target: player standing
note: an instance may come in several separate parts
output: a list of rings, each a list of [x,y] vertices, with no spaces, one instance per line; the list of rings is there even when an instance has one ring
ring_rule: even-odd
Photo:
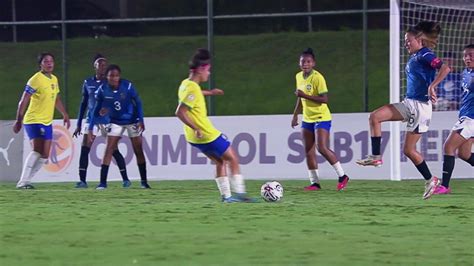
[[[455,164],[455,152],[458,151],[458,156],[472,166],[474,166],[474,153],[472,153],[472,146],[474,142],[474,44],[470,44],[464,47],[463,58],[466,68],[462,74],[462,84],[463,94],[461,100],[459,115],[459,119],[452,129],[450,134],[444,144],[443,176],[441,185],[436,190],[433,194],[449,194],[451,191],[449,184]]]
[[[90,120],[88,137],[92,138],[96,118],[105,113],[110,117],[110,123],[107,129],[107,142],[105,152],[101,166],[100,183],[97,187],[98,190],[107,188],[107,177],[110,163],[114,152],[123,133],[127,131],[129,137],[131,141],[136,158],[141,179],[141,188],[147,189],[151,188],[147,182],[146,162],[142,146],[142,133],[145,129],[144,120],[144,116],[141,99],[131,82],[121,78],[121,68],[117,65],[109,65],[106,71],[106,76],[107,82],[100,86],[96,93],[96,102],[93,113]]]
[[[13,127],[13,132],[18,133],[23,125],[32,145],[33,151],[30,152],[24,163],[20,179],[15,187],[22,189],[35,189],[31,184],[31,179],[41,168],[46,162],[49,156],[53,134],[52,125],[55,107],[63,116],[64,125],[69,128],[70,124],[69,117],[58,94],[60,90],[57,77],[53,75],[54,67],[54,56],[50,53],[41,53],[38,57],[38,63],[40,67],[40,71],[33,75],[28,81],[18,105],[16,120]]]
[[[251,202],[255,201],[247,196],[244,179],[240,171],[239,161],[237,155],[227,139],[222,133],[215,128],[207,116],[207,110],[204,96],[219,95],[223,95],[223,91],[219,89],[205,90],[201,90],[199,83],[206,82],[210,74],[210,54],[208,50],[204,49],[198,49],[189,63],[190,74],[188,78],[182,81],[178,91],[179,103],[176,112],[177,117],[184,123],[184,127],[185,137],[188,143],[197,148],[216,164],[216,182],[222,198],[222,201],[226,203],[239,202]],[[229,164],[232,177],[230,183],[227,174],[226,164]],[[235,193],[232,197],[231,188],[232,184],[232,191]]]
[[[421,137],[421,134],[428,131],[429,126],[432,115],[432,102],[436,103],[436,88],[441,81],[445,78],[451,69],[436,56],[431,49],[436,46],[441,28],[439,24],[432,22],[422,21],[415,26],[410,28],[405,35],[405,47],[408,51],[410,56],[405,69],[407,77],[407,90],[406,97],[401,103],[389,104],[385,105],[377,109],[371,113],[369,119],[372,149],[372,155],[369,155],[366,159],[358,160],[357,163],[364,166],[380,166],[382,162],[381,150],[380,146],[381,140],[381,123],[387,121],[400,121],[407,122],[407,130],[404,145],[404,153],[414,164],[426,181],[423,195],[423,199],[429,198],[439,184],[439,179],[432,175],[421,153],[416,150],[416,144]]]
[[[296,73],[296,89],[295,94],[297,97],[296,107],[295,107],[291,124],[293,128],[298,125],[298,114],[303,110],[302,135],[304,144],[309,177],[311,185],[306,187],[305,190],[320,190],[321,188],[315,151],[315,146],[321,154],[334,168],[339,178],[338,181],[337,190],[339,191],[345,188],[349,180],[335,154],[329,147],[329,134],[331,126],[331,114],[327,104],[328,102],[328,91],[325,80],[321,73],[315,70],[315,55],[310,47],[300,55],[299,65],[302,72]]]
[[[107,59],[99,53],[93,59],[93,66],[95,70],[95,75],[85,80],[82,87],[82,98],[79,111],[76,130],[74,131],[73,136],[77,137],[81,134],[83,118],[87,107],[87,117],[83,132],[84,135],[81,150],[79,164],[79,173],[80,181],[76,184],[75,188],[87,188],[88,186],[86,180],[90,149],[95,139],[97,134],[106,135],[105,129],[106,125],[110,123],[110,118],[106,115],[96,117],[94,120],[96,124],[93,129],[91,138],[88,137],[89,125],[95,104],[96,100],[95,95],[96,90],[105,82],[105,72],[107,68]],[[124,158],[117,148],[113,153],[113,156],[116,162],[123,180],[123,187],[126,188],[131,186],[131,182],[128,178],[126,170],[126,164]]]

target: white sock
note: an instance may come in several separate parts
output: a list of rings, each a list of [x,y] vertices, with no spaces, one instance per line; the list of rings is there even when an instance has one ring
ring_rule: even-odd
[[[238,175],[234,175],[231,179],[231,184],[233,192],[237,193],[242,194],[246,193],[246,190],[243,176],[239,174]]]
[[[47,161],[47,159],[45,158],[39,158],[36,162],[32,168],[29,179],[31,180],[38,171],[39,173],[39,171]]]
[[[221,195],[225,198],[231,197],[231,193],[229,180],[227,176],[221,176],[223,177],[219,177],[215,178],[216,183]]]
[[[333,165],[332,166],[335,170],[339,178],[340,177],[341,177],[345,175],[344,171],[340,163],[341,162],[338,162]]]
[[[22,171],[21,177],[17,184],[17,187],[25,185],[30,183],[31,181],[31,176],[32,170],[35,165],[40,158],[41,157],[40,153],[36,152],[37,151],[32,151],[27,157],[24,163]]]
[[[319,178],[319,174],[318,169],[309,169],[308,172],[309,179],[311,183],[311,184],[318,183],[318,184],[320,183]]]

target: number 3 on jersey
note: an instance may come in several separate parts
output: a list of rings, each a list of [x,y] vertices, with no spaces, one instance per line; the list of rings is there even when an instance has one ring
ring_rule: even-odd
[[[119,101],[115,101],[114,104],[114,106],[115,110],[120,111],[121,109],[121,103]]]

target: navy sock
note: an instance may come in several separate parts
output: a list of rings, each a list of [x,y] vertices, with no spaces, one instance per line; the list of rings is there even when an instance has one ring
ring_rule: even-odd
[[[81,149],[79,165],[79,173],[80,181],[85,182],[86,182],[87,171],[89,159],[90,147],[84,146],[82,146]]]
[[[425,161],[424,161],[418,165],[416,165],[416,167],[420,173],[421,173],[425,180],[427,180],[431,179],[432,176],[430,171]]]
[[[449,187],[449,183],[451,178],[455,163],[455,157],[453,156],[448,155],[444,155],[443,166],[443,172],[442,185],[447,188]]]
[[[107,182],[107,178],[109,167],[109,165],[105,165],[103,164],[101,165],[100,182],[102,184],[106,184]]]
[[[371,137],[372,151],[372,155],[380,155],[381,153],[381,147],[380,149],[381,143],[381,137]]]
[[[121,174],[123,181],[129,180],[126,169],[126,164],[124,158],[118,149],[113,152],[113,156],[116,162]]]
[[[471,153],[471,154],[470,158],[465,161],[470,164],[472,166],[474,166],[474,153]]]
[[[147,162],[140,164],[138,164],[138,165],[141,181],[146,182],[147,180],[146,163]]]

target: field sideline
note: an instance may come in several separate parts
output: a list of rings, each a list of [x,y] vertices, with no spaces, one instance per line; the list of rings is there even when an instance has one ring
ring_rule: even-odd
[[[219,202],[215,182],[210,181],[169,181],[151,182],[152,190],[140,190],[136,180],[130,190],[122,189],[119,182],[111,182],[107,191],[97,191],[92,188],[81,190],[72,189],[74,183],[37,183],[37,190],[25,191],[14,190],[14,183],[0,183],[0,265],[207,265],[211,264],[228,265],[380,265],[384,264],[407,265],[472,265],[474,261],[474,197],[474,180],[452,180],[453,194],[435,197],[425,201],[421,199],[423,180],[397,182],[385,181],[350,181],[347,191],[335,192],[336,181],[322,181],[323,190],[318,192],[302,192],[305,181],[281,181],[285,189],[284,199],[281,203],[223,204]],[[262,181],[247,181],[250,194],[257,196]]]

